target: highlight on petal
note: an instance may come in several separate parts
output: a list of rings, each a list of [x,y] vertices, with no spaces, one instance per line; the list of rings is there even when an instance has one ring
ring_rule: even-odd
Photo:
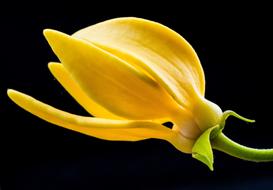
[[[107,140],[134,141],[142,140],[152,138],[162,139],[168,141],[181,151],[189,153],[193,144],[191,140],[182,137],[178,137],[178,134],[174,132],[170,129],[166,127],[156,123],[150,121],[138,120],[117,120],[88,117],[79,116],[62,111],[41,102],[27,95],[17,91],[13,90],[8,90],[8,96],[18,105],[27,111],[49,122],[62,127],[82,133],[91,136]]]
[[[115,56],[88,42],[67,35],[57,31],[47,29],[43,32],[51,47],[73,79],[77,82],[81,89],[93,100],[111,112],[119,116],[134,119],[158,119],[168,117],[175,111],[179,109],[177,103],[169,95],[158,83],[148,76],[144,74],[135,67]]]
[[[110,112],[103,107],[98,104],[89,97],[86,94],[72,77],[70,74],[64,67],[61,63],[56,63],[52,62],[48,64],[49,69],[53,75],[60,83],[75,99],[79,104],[83,107],[92,115],[97,117],[113,119],[122,119],[122,118]]]
[[[83,29],[73,34],[74,37],[85,40],[111,53],[133,65],[141,68],[147,72],[168,91],[179,104],[187,107],[192,103],[191,99],[196,98],[200,96],[204,96],[205,88],[205,82],[203,70],[197,55],[194,50],[186,40],[174,31],[158,23],[143,19],[130,17],[120,18],[108,20]]]

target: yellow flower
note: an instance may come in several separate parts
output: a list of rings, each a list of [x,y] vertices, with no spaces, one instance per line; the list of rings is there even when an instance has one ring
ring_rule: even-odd
[[[223,114],[218,106],[204,98],[205,88],[205,82],[203,70],[195,52],[188,42],[178,34],[170,29],[158,23],[138,18],[117,18],[93,25],[77,32],[70,36],[57,31],[48,29],[44,30],[44,34],[49,44],[61,63],[49,63],[49,69],[54,76],[75,99],[83,107],[94,117],[85,117],[72,114],[59,110],[43,103],[29,96],[14,90],[8,90],[9,97],[17,104],[26,110],[39,117],[56,125],[102,139],[110,140],[135,141],[153,138],[162,139],[171,143],[179,150],[186,153],[195,153],[193,148],[199,138],[206,130],[210,129],[209,136],[214,126],[220,131]],[[163,125],[164,122],[172,122],[174,127],[170,128]],[[197,159],[206,162],[202,157]],[[198,154],[198,146],[196,148]]]

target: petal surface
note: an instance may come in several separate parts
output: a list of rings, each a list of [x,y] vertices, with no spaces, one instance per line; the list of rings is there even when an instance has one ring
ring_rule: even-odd
[[[183,106],[189,106],[191,99],[196,98],[200,96],[204,96],[205,88],[205,82],[203,70],[199,60],[194,50],[186,40],[174,31],[158,23],[139,18],[127,17],[123,18],[118,18],[99,23],[83,29],[73,34],[73,36],[87,41],[94,44],[103,49],[127,61],[131,64],[140,67],[148,73],[163,86],[178,103]]]
[[[142,140],[150,138],[154,138],[166,140],[173,144],[178,149],[183,152],[190,153],[194,142],[186,138],[179,136],[178,138],[178,134],[174,132],[170,129],[161,125],[150,121],[130,120],[117,120],[88,117],[79,116],[62,111],[41,102],[27,95],[14,90],[8,90],[8,96],[18,105],[27,111],[49,122],[62,127],[85,134],[91,136],[107,140],[134,141]]]
[[[113,119],[123,119],[120,117],[115,115],[107,110],[103,107],[98,104],[94,101],[88,96],[86,94],[76,82],[69,73],[64,67],[61,63],[56,63],[52,62],[48,64],[49,69],[53,75],[59,82],[72,96],[82,107],[92,115],[97,117]]]
[[[52,30],[45,30],[44,34],[54,52],[56,54],[72,77],[79,85],[84,92],[93,100],[111,112],[122,117],[133,119],[157,119],[170,116],[175,109],[177,109],[177,105],[169,95],[159,84],[139,70],[121,59],[88,42],[72,37],[60,32]]]

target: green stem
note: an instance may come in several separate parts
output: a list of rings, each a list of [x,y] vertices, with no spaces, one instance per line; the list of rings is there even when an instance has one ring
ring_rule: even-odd
[[[260,149],[250,148],[239,144],[233,141],[227,137],[222,133],[219,134],[219,135],[212,140],[212,147],[217,150],[224,152],[230,155],[244,160],[256,162],[264,162],[273,161],[273,149]]]

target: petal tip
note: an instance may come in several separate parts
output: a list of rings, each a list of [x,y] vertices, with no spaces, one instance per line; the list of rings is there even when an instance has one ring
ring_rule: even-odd
[[[22,94],[21,92],[11,89],[8,89],[7,92],[8,97],[14,102],[17,102],[19,96],[23,95]]]
[[[68,40],[70,36],[64,33],[60,32],[56,30],[50,29],[44,29],[43,32],[43,34],[51,47],[56,47],[56,45],[60,45],[62,43],[67,41],[67,38]]]
[[[43,34],[46,38],[51,36],[57,33],[61,33],[56,30],[52,29],[44,29],[43,32]]]
[[[62,63],[53,62],[49,62],[48,65],[49,70],[52,71],[52,69],[53,69],[60,66],[61,64]]]
[[[47,40],[51,37],[49,36],[52,36],[55,32],[55,30],[51,29],[44,29],[43,32],[43,34]]]
[[[55,30],[49,29],[45,29],[43,32],[44,35],[48,43],[53,51],[57,56],[60,60],[66,59],[68,56],[67,56],[73,47],[74,49],[74,43],[70,43],[74,40],[71,41],[72,38],[68,35],[64,33]]]
[[[16,92],[17,94],[17,91],[12,89],[7,89],[7,95],[11,98]]]

